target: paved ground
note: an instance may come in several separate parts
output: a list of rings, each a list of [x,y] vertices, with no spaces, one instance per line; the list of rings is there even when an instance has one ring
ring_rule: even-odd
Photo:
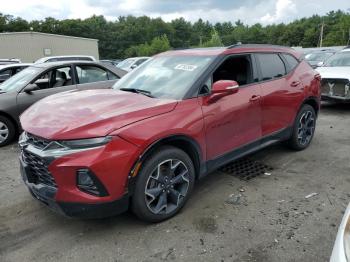
[[[16,144],[0,149],[0,261],[173,261],[328,261],[330,256],[338,225],[348,202],[350,201],[350,163],[349,159],[350,145],[350,105],[336,106],[327,105],[323,109],[318,124],[316,136],[310,148],[302,152],[292,152],[282,146],[277,146],[264,150],[252,156],[276,168],[271,175],[259,177],[247,182],[223,173],[217,172],[212,174],[198,184],[190,200],[181,213],[172,219],[160,224],[147,224],[139,221],[131,214],[125,214],[114,218],[88,221],[69,219],[53,213],[30,196],[20,179],[17,160],[17,151]],[[305,199],[306,195],[316,192],[318,195]]]

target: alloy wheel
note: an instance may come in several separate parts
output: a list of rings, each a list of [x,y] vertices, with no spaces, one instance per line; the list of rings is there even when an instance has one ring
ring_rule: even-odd
[[[6,124],[2,122],[0,122],[0,143],[2,143],[8,138],[9,134],[9,130]]]
[[[300,118],[298,128],[298,140],[301,146],[302,145],[303,146],[308,144],[312,138],[314,132],[315,126],[315,119],[314,115],[312,111],[305,111]]]
[[[150,176],[147,181],[145,189],[145,196],[146,204],[148,208],[152,213],[157,214],[168,214],[172,212],[180,206],[184,199],[188,191],[190,183],[189,182],[189,172],[187,167],[182,161],[175,159],[168,159],[158,164],[156,168],[152,172]]]

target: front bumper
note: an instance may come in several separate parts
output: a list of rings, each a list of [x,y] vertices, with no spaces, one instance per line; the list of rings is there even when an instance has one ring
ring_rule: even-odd
[[[321,96],[321,100],[326,101],[334,101],[343,102],[345,103],[350,102],[350,97],[335,96],[333,95],[334,96],[327,94],[322,94]]]
[[[122,213],[128,209],[131,189],[129,182],[129,174],[139,154],[139,148],[118,137],[114,137],[112,141],[105,145],[91,149],[60,156],[51,156],[49,151],[35,147],[33,144],[22,144],[21,149],[20,164],[22,177],[31,194],[37,199],[52,209],[62,214],[73,217],[92,218],[106,217]],[[78,171],[84,169],[90,170],[103,186],[106,192],[104,195],[95,195],[79,188],[77,183]]]
[[[64,202],[56,201],[55,199],[57,191],[57,188],[41,184],[35,184],[28,181],[28,175],[30,175],[30,171],[25,163],[20,159],[21,176],[29,191],[33,197],[50,208],[52,210],[63,215],[71,217],[84,218],[100,218],[117,215],[122,213],[128,210],[129,202],[129,197],[127,194],[123,196],[119,199],[111,202],[107,202],[95,204],[80,203],[70,202]]]

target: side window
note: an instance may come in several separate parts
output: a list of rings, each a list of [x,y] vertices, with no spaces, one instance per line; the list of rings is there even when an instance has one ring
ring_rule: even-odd
[[[6,69],[8,70],[5,70],[1,72],[0,73],[0,80],[5,80],[9,78],[10,78],[11,74],[11,69]]]
[[[27,67],[17,67],[19,68],[15,68],[13,71],[13,75],[16,74],[26,68]]]
[[[134,64],[138,66],[147,60],[148,59],[140,59]]]
[[[285,75],[286,73],[285,66],[279,55],[275,54],[257,54],[258,61],[261,71],[262,76],[262,80],[268,80],[281,77]]]
[[[299,63],[299,61],[293,56],[289,54],[282,54],[287,63],[286,62],[287,73],[288,73],[294,69]]]
[[[72,85],[71,71],[71,67],[63,67],[61,68],[57,68],[46,72],[39,76],[39,77],[35,82],[39,88],[40,89],[56,88],[59,87]]]
[[[95,66],[85,65],[78,65],[80,66],[76,66],[76,67],[78,78],[80,84],[97,82],[102,81],[107,81],[108,79],[108,75],[107,71],[106,71],[101,68]]]
[[[251,60],[249,55],[241,55],[237,56],[230,57],[223,62],[213,74],[213,83],[219,80],[233,80],[237,82],[241,86],[248,84],[253,83],[253,73]]]
[[[119,78],[119,77],[113,73],[109,71],[107,71],[109,81],[110,80],[120,79]]]

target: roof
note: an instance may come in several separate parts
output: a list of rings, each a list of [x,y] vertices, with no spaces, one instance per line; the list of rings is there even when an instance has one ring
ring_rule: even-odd
[[[0,69],[3,69],[15,67],[28,66],[32,65],[32,63],[11,63],[13,64],[0,65]]]
[[[38,32],[30,31],[28,32],[12,32],[0,33],[0,36],[5,35],[28,35],[26,34],[33,35],[42,35],[50,37],[51,36],[60,37],[69,38],[85,40],[94,41],[98,41],[98,39],[89,38],[79,37],[63,35],[55,34],[44,33]]]
[[[298,57],[300,57],[300,53],[294,49],[289,47],[273,45],[263,44],[236,44],[238,45],[233,45],[226,47],[222,47],[200,48],[186,49],[178,50],[174,50],[163,53],[160,55],[171,55],[175,54],[177,55],[181,54],[186,55],[205,55],[214,56],[232,54],[239,53],[262,52],[284,52],[293,54]]]

